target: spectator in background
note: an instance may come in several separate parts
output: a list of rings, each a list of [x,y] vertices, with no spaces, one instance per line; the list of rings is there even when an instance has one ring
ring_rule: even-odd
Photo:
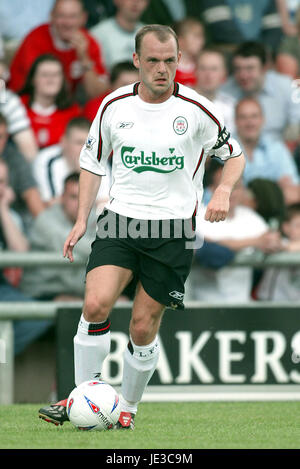
[[[0,59],[1,61],[4,57],[4,52],[3,39],[0,31]],[[1,32],[1,28],[0,30]]]
[[[178,38],[179,48],[181,52],[181,57],[177,69],[175,77],[175,81],[187,86],[194,87],[196,83],[196,66],[197,58],[205,43],[205,32],[202,23],[196,19],[192,18],[186,18],[173,24],[173,28],[176,33]]]
[[[289,76],[293,79],[299,77],[300,73],[300,8],[297,10],[295,27],[296,29],[296,34],[294,35],[285,36],[282,41],[279,47],[278,52],[276,59],[276,68],[279,73],[285,74]]]
[[[281,248],[280,235],[278,232],[270,231],[267,224],[262,217],[250,208],[240,205],[240,200],[245,190],[240,182],[233,191],[231,196],[229,213],[225,221],[221,224],[214,224],[204,221],[205,207],[201,207],[197,219],[197,234],[209,242],[217,243],[235,254],[242,251],[252,249],[258,249],[266,253],[276,252]],[[215,269],[202,266],[203,265],[195,265],[190,275],[190,284],[189,289],[193,292],[191,300],[205,301],[211,303],[233,303],[251,301],[252,281],[253,268],[249,267],[237,267],[223,266]],[[219,170],[216,171],[211,188],[212,192],[215,183],[220,180],[222,169],[223,166],[219,165]]]
[[[101,103],[104,98],[111,92],[121,87],[134,83],[139,80],[139,75],[138,71],[135,67],[132,62],[122,62],[114,65],[111,71],[110,78],[110,87],[109,91],[101,96],[94,98],[86,103],[82,112],[83,116],[90,120],[92,122],[94,119]]]
[[[9,170],[5,161],[0,157],[0,241],[1,249],[6,249],[17,252],[24,252],[29,250],[29,244],[24,233],[23,234],[22,220],[18,214],[11,207],[15,197],[13,190],[9,185]],[[0,281],[2,287],[5,283],[2,269],[0,272]],[[3,302],[2,294],[0,296]],[[0,290],[3,294],[2,288]]]
[[[204,96],[215,104],[215,105],[220,111],[224,118],[224,122],[227,129],[233,134],[235,130],[235,108],[236,100],[231,95],[227,94],[220,89],[226,80],[227,76],[226,62],[223,53],[217,49],[211,48],[206,48],[201,51],[198,57],[196,73],[196,77],[197,81],[194,89],[200,94]]]
[[[257,296],[259,300],[266,301],[271,301],[278,302],[282,301],[295,302],[299,302],[300,298],[300,270],[299,266],[292,266],[290,267],[274,267],[265,270],[257,291]],[[287,207],[285,220],[283,222],[281,228],[284,236],[283,241],[283,251],[293,253],[300,252],[300,204],[298,203]]]
[[[48,208],[35,220],[30,233],[31,248],[34,250],[61,253],[61,248],[67,235],[72,227],[76,219],[78,207],[79,179],[79,173],[72,173],[65,179],[61,201],[54,204]],[[72,268],[71,275],[68,267],[40,267],[24,269],[24,273],[20,287],[23,293],[31,296],[38,300],[71,301],[82,300],[84,295],[85,266],[83,265]],[[96,225],[96,217],[95,210],[92,210],[88,223],[86,236],[80,240],[76,247],[76,255],[79,260],[86,262],[90,252],[91,243],[94,238],[94,232]]]
[[[276,51],[282,36],[280,17],[274,0],[232,0],[228,1],[218,0],[202,0],[200,8],[201,13],[209,34],[211,42],[225,52],[232,53],[237,45],[246,41],[258,41],[263,42],[271,51]]]
[[[64,182],[65,178],[71,173],[80,171],[79,160],[79,156],[82,148],[86,142],[91,124],[90,121],[83,117],[75,117],[68,124],[59,145],[54,145],[41,150],[33,164],[33,173],[38,184],[42,199],[46,205],[50,205],[58,201],[63,192]],[[103,178],[101,186],[97,198],[97,203],[100,209],[107,200],[110,186],[110,168],[108,163],[107,168],[107,177]],[[93,141],[89,143],[93,146]]]
[[[5,161],[0,158],[0,251],[9,250],[17,253],[29,251],[29,243],[23,231],[22,220],[16,212],[11,207],[15,196],[13,191],[9,184],[9,170]],[[14,321],[14,347],[16,355],[22,352],[27,345],[47,330],[52,321],[30,320],[31,321],[22,320]],[[7,269],[2,268],[0,271],[0,301],[11,301],[26,302],[32,299],[23,294],[20,290],[17,285],[12,285],[7,274]]]
[[[249,206],[263,217],[268,224],[274,228],[278,229],[282,222],[285,216],[286,206],[282,189],[277,182],[262,177],[260,178],[253,179],[247,184],[246,193],[241,201]],[[247,203],[248,199],[252,203]]]
[[[105,63],[106,67],[111,70],[114,64],[126,61],[132,61],[132,57],[135,47],[135,35],[139,28],[144,25],[140,21],[141,16],[148,4],[148,0],[114,0],[114,3],[117,9],[116,14],[112,17],[102,21],[91,29],[90,32],[101,46],[103,50]]]
[[[142,21],[147,24],[157,24],[170,25],[175,22],[180,21],[187,17],[201,19],[199,15],[200,11],[200,4],[199,0],[151,0],[142,16]]]
[[[81,111],[78,104],[73,103],[65,79],[62,64],[58,59],[50,54],[43,54],[36,59],[32,65],[26,80],[24,87],[20,92],[22,101],[26,108],[36,140],[38,147],[42,148],[59,143],[68,122],[73,118],[80,115]]]
[[[38,149],[28,116],[27,115],[26,110],[18,95],[6,88],[5,84],[8,79],[9,73],[7,68],[4,62],[0,60],[0,112],[5,118],[7,122],[9,136],[15,143],[22,154],[30,161],[34,159],[37,153]]]
[[[80,152],[87,138],[90,126],[90,122],[86,119],[82,117],[76,117],[69,121],[59,144],[51,146],[41,150],[33,164],[33,173],[38,184],[41,195],[43,201],[48,204],[62,195],[65,178],[71,173],[80,171],[79,162],[79,158]]]
[[[13,207],[22,218],[26,231],[32,221],[32,218],[36,217],[45,207],[41,199],[39,191],[35,180],[33,176],[31,167],[22,154],[17,149],[13,143],[8,141],[8,128],[6,120],[4,116],[0,114],[0,156],[6,163],[9,169],[9,183],[13,190],[16,196]]]
[[[102,20],[114,15],[116,11],[115,4],[114,6],[113,0],[83,0],[84,8],[88,15],[88,19],[86,25],[87,29],[91,28],[97,24]]]
[[[262,107],[264,116],[264,134],[268,134],[274,139],[280,139],[295,140],[299,139],[300,107],[293,99],[293,93],[292,80],[288,77],[268,68],[268,57],[264,45],[256,42],[247,42],[240,45],[235,52],[233,58],[233,76],[229,78],[222,88],[224,92],[229,94],[238,100],[246,96],[252,96],[258,99]]]
[[[285,194],[285,187],[299,185],[299,177],[296,165],[292,156],[286,145],[279,140],[275,140],[270,136],[263,132],[264,122],[263,112],[260,103],[253,98],[244,98],[237,103],[236,110],[236,132],[238,136],[240,144],[246,157],[246,164],[243,175],[244,183],[247,185],[251,180],[262,177],[277,182]]]
[[[77,85],[81,84],[87,96],[93,97],[104,92],[108,88],[108,83],[105,66],[102,60],[101,51],[100,47],[84,27],[87,17],[82,4],[81,0],[56,0],[51,15],[50,22],[37,27],[26,36],[17,51],[11,63],[11,78],[9,84],[11,89],[18,92],[23,88],[25,80],[32,64],[40,54],[50,53],[59,58],[63,65],[66,78],[70,84],[72,92],[75,92]]]
[[[25,36],[33,29],[48,21],[50,13],[54,3],[54,0],[10,0],[0,2],[0,30],[5,40],[5,47],[7,56],[10,57],[16,49]]]
[[[292,36],[297,34],[296,18],[297,10],[300,6],[300,0],[276,0],[277,9],[279,13],[281,20],[281,26],[284,34],[288,36]]]

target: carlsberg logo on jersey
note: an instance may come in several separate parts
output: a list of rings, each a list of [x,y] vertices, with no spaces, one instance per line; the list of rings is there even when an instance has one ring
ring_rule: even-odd
[[[129,147],[125,146],[121,148],[121,158],[123,163],[125,167],[131,169],[137,173],[141,173],[147,171],[151,171],[161,173],[170,173],[176,170],[176,169],[180,170],[184,168],[184,156],[177,156],[175,152],[175,148],[169,148],[169,154],[163,156],[157,155],[155,151],[151,151],[151,155],[145,155],[145,152],[142,150],[138,151],[134,151],[136,147]]]

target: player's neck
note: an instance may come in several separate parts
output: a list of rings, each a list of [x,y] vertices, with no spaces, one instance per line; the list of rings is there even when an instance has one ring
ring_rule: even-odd
[[[144,101],[148,103],[157,104],[162,103],[168,100],[172,95],[174,91],[174,83],[164,92],[161,93],[161,94],[153,92],[150,88],[148,88],[142,81],[138,89],[138,94],[140,98]]]

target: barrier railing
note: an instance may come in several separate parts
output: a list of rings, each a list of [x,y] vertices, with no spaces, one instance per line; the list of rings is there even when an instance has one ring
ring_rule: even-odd
[[[58,266],[70,267],[84,265],[86,264],[86,259],[81,259],[75,255],[75,259],[74,263],[70,263],[63,255],[51,252],[39,251],[34,251],[19,253],[9,251],[0,252],[0,268],[7,267],[22,267],[43,266],[47,266],[51,267]],[[254,250],[245,250],[245,251],[237,253],[233,262],[229,265],[233,267],[247,266],[264,268],[274,266],[291,266],[300,265],[300,252],[296,252],[290,253],[285,251],[274,254],[265,254],[260,251]]]
[[[57,310],[66,306],[66,302],[5,302],[0,299],[0,404],[8,404],[13,403],[14,364],[13,351],[13,344],[12,321],[19,319],[55,319]],[[0,268],[6,267],[59,266],[69,267],[85,265],[86,260],[75,259],[75,263],[71,263],[61,255],[50,252],[36,252],[18,253],[8,251],[0,253]],[[283,252],[266,256],[262,253],[257,251],[238,253],[231,265],[233,268],[239,266],[247,266],[263,268],[274,266],[281,267],[300,265],[300,253],[289,253]],[[188,302],[187,307],[196,307],[207,308],[211,305],[207,305],[197,302]],[[293,304],[283,303],[278,306],[283,308],[300,309],[300,304]],[[67,302],[68,308],[77,308],[81,307],[82,302]],[[272,307],[271,303],[258,302],[261,308],[268,308]],[[256,301],[252,305],[247,304],[247,308],[256,308]],[[114,308],[124,307],[124,304],[121,303]],[[233,304],[233,308],[246,306]],[[131,306],[127,302],[126,307]]]

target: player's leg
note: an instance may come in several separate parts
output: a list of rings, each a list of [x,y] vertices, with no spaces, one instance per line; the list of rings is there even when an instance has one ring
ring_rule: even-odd
[[[134,429],[134,416],[137,412],[137,408],[146,387],[155,370],[158,361],[159,351],[158,333],[163,313],[165,306],[161,304],[149,296],[139,282],[133,306],[131,322],[130,323],[130,340],[124,354],[124,360],[123,375],[121,391],[121,404],[122,412],[117,427]]]
[[[132,272],[128,269],[111,265],[103,265],[95,268],[89,271],[86,278],[86,287],[83,311],[78,327],[77,333],[74,338],[74,356],[75,382],[77,386],[82,382],[91,379],[96,378],[95,374],[101,372],[103,362],[110,350],[109,314],[115,302],[132,277]],[[66,406],[67,399],[40,409],[39,417],[48,422],[58,425],[68,421]]]
[[[109,314],[113,306],[124,289],[130,281],[132,277],[131,270],[113,265],[104,265],[95,268],[88,272],[86,279],[86,286],[83,312],[79,322],[77,333],[74,338],[74,353],[75,383],[77,387],[81,382],[95,378],[100,375],[103,362],[110,350],[110,327]]]

